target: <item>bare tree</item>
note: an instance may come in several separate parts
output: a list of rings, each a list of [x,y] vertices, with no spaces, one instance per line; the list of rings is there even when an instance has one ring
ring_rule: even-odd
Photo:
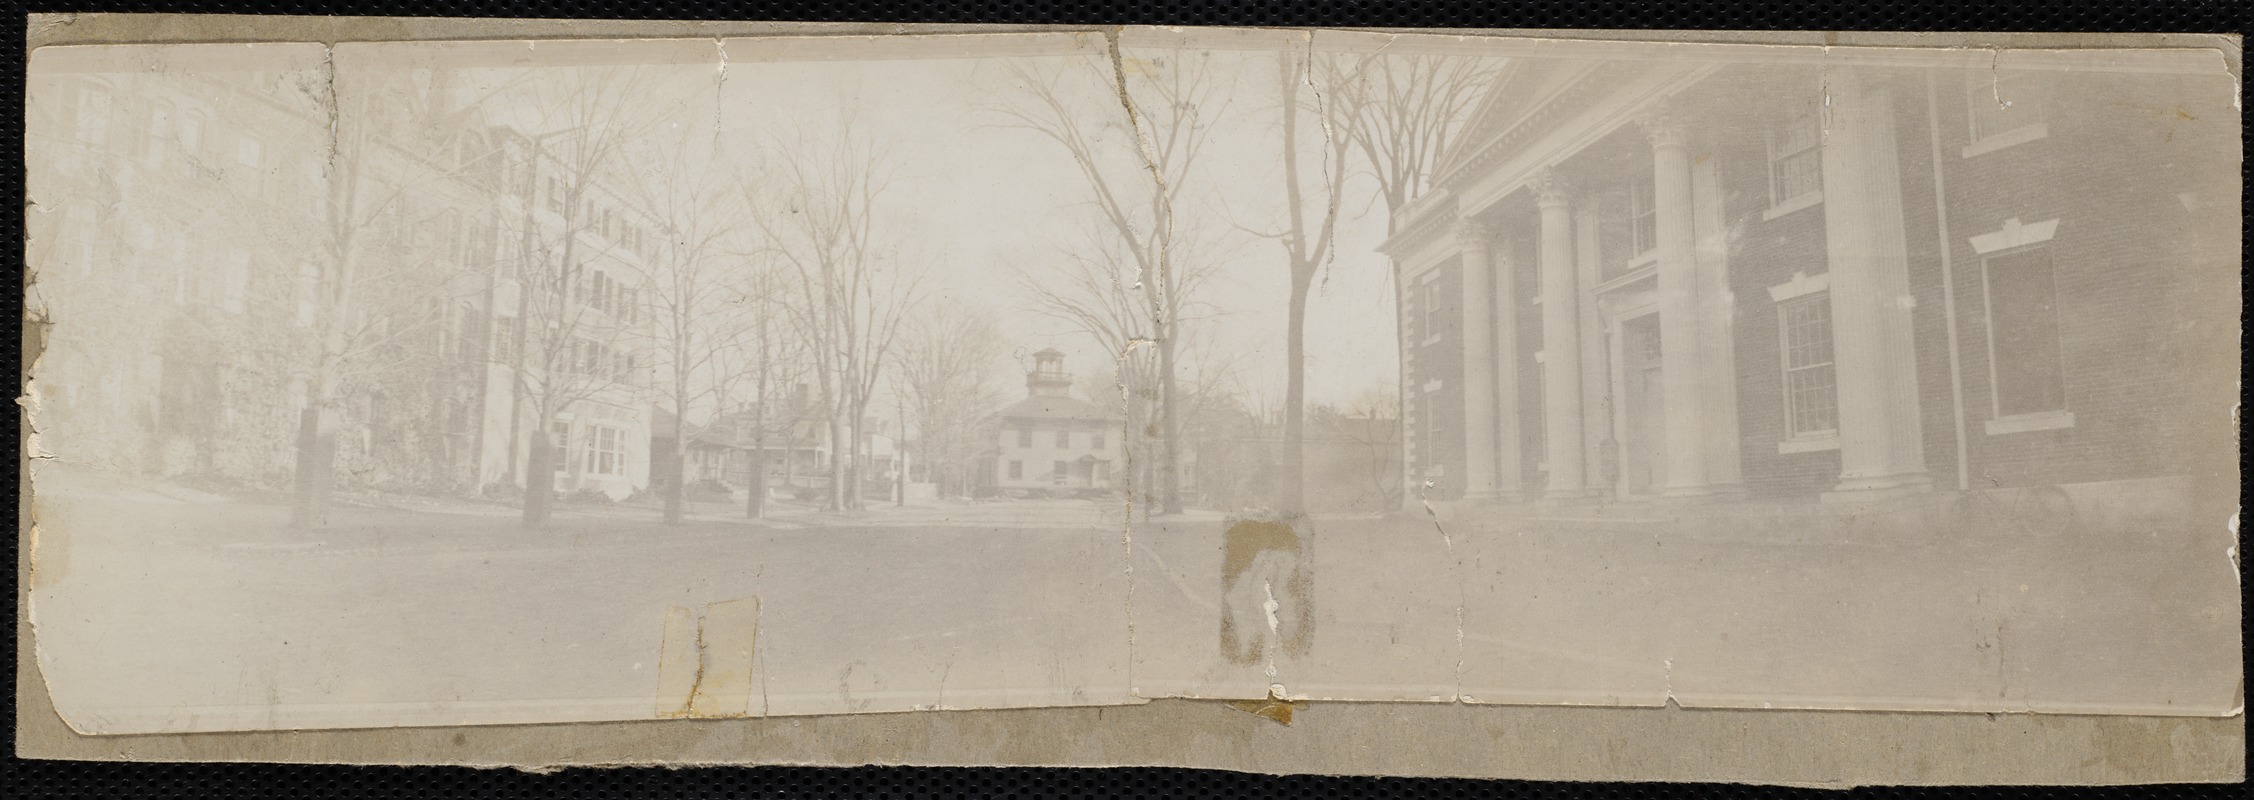
[[[878,237],[878,207],[889,181],[882,147],[857,132],[849,116],[823,135],[803,129],[792,140],[771,142],[767,185],[743,188],[754,209],[753,218],[788,278],[784,291],[791,296],[782,308],[809,346],[810,363],[829,423],[831,449],[829,510],[858,508],[860,442],[867,411],[901,326],[920,289],[924,272],[907,267],[881,247]]]
[[[516,408],[532,412],[530,446],[525,461],[523,519],[528,526],[548,520],[555,497],[554,475],[560,454],[550,431],[559,413],[634,378],[641,366],[616,350],[646,314],[637,288],[598,281],[590,266],[623,249],[616,210],[597,203],[621,203],[615,191],[621,178],[617,171],[625,148],[655,126],[661,117],[638,105],[648,90],[648,78],[640,67],[576,69],[559,81],[537,84],[548,95],[534,99],[554,127],[529,139],[529,180],[515,271],[518,306],[515,363]],[[512,432],[525,427],[512,418]]]
[[[1141,161],[1140,170],[1108,169],[1099,125],[1090,125],[1091,115],[1074,105],[1056,79],[1021,66],[1013,74],[1025,91],[1015,102],[1001,105],[995,111],[1008,125],[1041,134],[1066,151],[1078,168],[1097,219],[1119,247],[1103,247],[1095,251],[1123,258],[1108,265],[1112,274],[1133,273],[1127,284],[1139,297],[1138,312],[1148,325],[1133,326],[1155,344],[1157,356],[1155,375],[1163,452],[1158,460],[1164,513],[1182,512],[1178,469],[1180,437],[1176,375],[1179,355],[1179,324],[1195,280],[1181,268],[1184,227],[1178,218],[1189,179],[1215,121],[1225,114],[1227,104],[1201,55],[1179,54],[1152,60],[1153,69],[1112,76],[1127,103]]]
[[[1439,156],[1450,148],[1472,109],[1493,82],[1500,66],[1494,59],[1426,54],[1388,53],[1381,51],[1365,54],[1334,54],[1318,59],[1315,66],[1329,102],[1336,104],[1346,137],[1355,145],[1375,180],[1387,214],[1387,233],[1396,232],[1404,210],[1431,186]],[[1404,298],[1399,286],[1398,265],[1392,264],[1396,320],[1404,317]],[[1396,410],[1394,442],[1406,442],[1405,420]],[[1396,387],[1406,380],[1406,364],[1402,364]],[[1389,502],[1400,498],[1388,492]]]
[[[720,173],[687,162],[697,140],[710,141],[692,126],[685,136],[658,149],[665,168],[636,184],[638,202],[656,218],[665,246],[650,250],[652,257],[637,269],[649,294],[650,327],[633,329],[632,336],[649,336],[658,395],[671,414],[673,450],[665,455],[671,479],[663,484],[663,521],[669,525],[681,525],[686,515],[689,418],[708,406],[715,423],[728,411],[727,402],[737,382],[746,376],[730,362],[754,327],[752,293],[759,288],[744,281],[740,263],[726,257],[723,240],[741,228],[740,197],[729,184],[711,177]]]
[[[300,289],[312,326],[305,370],[306,396],[297,438],[292,523],[302,528],[320,521],[334,486],[343,389],[353,381],[398,365],[399,345],[443,322],[443,315],[424,313],[435,300],[463,289],[456,279],[477,265],[459,228],[448,241],[417,242],[410,232],[425,223],[410,199],[459,174],[465,166],[491,156],[483,142],[452,140],[460,131],[446,123],[455,110],[444,90],[445,70],[439,70],[425,89],[376,84],[366,76],[330,98],[331,149],[313,214],[314,262]],[[435,124],[420,126],[420,139],[393,124],[408,119]],[[402,116],[386,105],[404,101],[421,105]]]
[[[952,496],[969,494],[969,469],[985,440],[983,433],[1001,399],[995,385],[995,367],[1001,356],[1001,341],[990,316],[958,303],[929,304],[911,321],[899,346],[899,371],[894,382],[901,394],[902,415],[914,420],[920,455],[941,493]]]
[[[1305,321],[1308,296],[1319,269],[1331,259],[1351,144],[1346,138],[1325,136],[1313,146],[1301,143],[1302,116],[1313,116],[1324,129],[1344,128],[1341,107],[1315,92],[1310,100],[1302,101],[1302,89],[1312,81],[1314,53],[1287,48],[1278,52],[1277,87],[1280,114],[1284,228],[1253,233],[1277,242],[1284,252],[1290,285],[1286,343],[1287,379],[1283,413],[1283,443],[1276,503],[1278,512],[1291,513],[1304,512],[1305,356]],[[1318,160],[1319,171],[1310,182],[1302,162],[1311,155]]]
[[[1396,468],[1400,445],[1399,434],[1400,401],[1396,390],[1374,388],[1358,394],[1351,403],[1336,410],[1337,431],[1341,439],[1353,445],[1359,451],[1366,475],[1385,508],[1392,509],[1401,499],[1402,472]]]
[[[716,368],[741,375],[753,394],[749,410],[753,446],[748,478],[746,516],[756,520],[766,514],[768,455],[778,432],[784,443],[786,476],[791,469],[797,442],[797,430],[807,410],[801,406],[794,390],[805,370],[807,351],[804,340],[795,335],[795,326],[777,318],[785,314],[786,297],[782,277],[773,265],[756,255],[746,261],[750,266],[745,304],[749,322],[736,349],[722,351]]]

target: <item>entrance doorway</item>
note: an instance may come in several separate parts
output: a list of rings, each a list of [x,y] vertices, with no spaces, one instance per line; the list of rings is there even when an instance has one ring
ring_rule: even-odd
[[[1623,402],[1621,449],[1621,487],[1623,496],[1654,494],[1661,481],[1665,461],[1664,394],[1661,367],[1661,341],[1657,313],[1651,313],[1623,320],[1621,324],[1621,375]]]

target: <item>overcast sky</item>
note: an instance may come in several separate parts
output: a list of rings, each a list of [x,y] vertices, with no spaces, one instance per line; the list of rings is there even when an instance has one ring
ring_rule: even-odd
[[[463,74],[458,91],[472,97],[513,79],[523,82],[489,113],[533,131],[550,124],[539,106],[560,60],[636,63],[654,78],[646,109],[695,140],[718,127],[717,146],[715,168],[732,169],[793,125],[824,129],[844,114],[886,148],[891,176],[878,235],[909,258],[931,266],[930,300],[980,309],[997,321],[1010,353],[1027,354],[1050,346],[1066,352],[1072,372],[1110,374],[1113,356],[1071,325],[1036,314],[1016,275],[1054,269],[1059,246],[1070,246],[1092,212],[1086,181],[1060,146],[1031,132],[1006,126],[993,107],[1023,99],[1012,68],[1057,80],[1103,131],[1119,168],[1139,165],[1101,41],[1054,38],[1032,47],[987,36],[920,42],[871,40],[860,50],[731,39],[724,75],[713,42],[677,42],[565,52],[543,43],[537,50],[495,49],[517,64]],[[1205,228],[1229,258],[1197,299],[1213,307],[1201,330],[1187,333],[1212,359],[1234,359],[1251,403],[1273,406],[1282,398],[1288,283],[1282,247],[1235,227],[1267,229],[1282,218],[1279,114],[1273,53],[1211,53],[1212,74],[1231,104],[1214,129],[1177,215]],[[1384,211],[1367,179],[1350,182],[1336,239],[1335,263],[1309,300],[1307,378],[1309,403],[1345,403],[1372,389],[1390,389],[1397,377],[1392,288],[1385,260],[1373,251],[1384,236]],[[1304,169],[1320,170],[1320,158],[1310,155]]]

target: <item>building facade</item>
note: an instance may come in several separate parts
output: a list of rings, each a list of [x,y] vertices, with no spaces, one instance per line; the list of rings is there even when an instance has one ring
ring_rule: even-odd
[[[2010,69],[1934,69],[1873,56],[1812,60],[1724,58],[1653,61],[1541,58],[1510,62],[1385,249],[1399,265],[1407,480],[1440,498],[1568,503],[1740,497],[1772,502],[1871,501],[1948,491],[2054,487],[2078,502],[2165,502],[2191,471],[2179,456],[2213,420],[2192,413],[2184,386],[2197,358],[2184,331],[2205,292],[2235,291],[2237,175],[2204,169],[2200,155],[2229,151],[2237,113],[2229,104],[2144,110],[2140,95],[2164,77],[2135,63],[2023,62]]]
[[[31,217],[27,255],[58,328],[30,390],[43,412],[44,447],[136,476],[270,490],[288,489],[312,404],[328,404],[338,486],[463,495],[524,482],[521,469],[536,422],[525,413],[525,348],[523,279],[529,257],[565,269],[554,242],[571,234],[584,240],[556,310],[601,321],[579,326],[592,340],[563,363],[594,378],[556,414],[562,491],[592,488],[620,498],[648,483],[648,370],[639,280],[661,237],[606,185],[568,225],[536,192],[545,162],[534,138],[487,121],[475,106],[456,103],[445,71],[362,71],[334,96],[304,88],[326,85],[319,54],[278,47],[269,58],[243,58],[241,47],[170,47],[162,71],[106,50],[62,48],[43,53],[27,121],[27,155],[39,166],[32,188],[45,213]],[[324,104],[389,110],[334,120]]]
[[[1035,368],[1027,374],[1028,397],[1007,407],[998,414],[999,430],[991,485],[1000,493],[1011,495],[1109,493],[1120,489],[1123,417],[1072,396],[1073,376],[1063,370],[1063,354],[1051,348],[1034,354]]]
[[[558,492],[596,492],[621,500],[650,486],[654,365],[648,278],[655,273],[666,237],[664,226],[618,189],[618,176],[607,172],[582,174],[587,168],[570,156],[570,143],[499,126],[485,130],[489,160],[478,173],[490,180],[491,216],[497,221],[499,252],[481,295],[488,314],[480,478],[483,486],[525,486],[531,436],[545,435],[558,454],[552,465]]]

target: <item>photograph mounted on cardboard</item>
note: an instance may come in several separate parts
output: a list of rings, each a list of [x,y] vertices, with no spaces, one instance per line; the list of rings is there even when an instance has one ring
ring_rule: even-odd
[[[2013,50],[1760,46],[1311,31],[1128,29],[1122,31],[738,38],[38,47],[31,55],[27,103],[29,591],[39,674],[72,730],[116,734],[744,717],[1132,704],[1158,698],[2219,716],[2239,713],[2242,673],[2235,537],[2240,128],[2235,79],[2215,50]]]

